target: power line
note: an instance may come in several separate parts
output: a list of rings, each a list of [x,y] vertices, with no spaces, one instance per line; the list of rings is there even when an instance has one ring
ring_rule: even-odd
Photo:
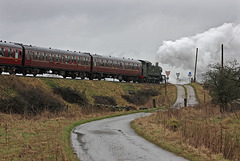
[[[238,27],[234,35],[230,41],[229,41],[228,45],[232,42],[236,35],[240,27],[240,25],[238,25]]]

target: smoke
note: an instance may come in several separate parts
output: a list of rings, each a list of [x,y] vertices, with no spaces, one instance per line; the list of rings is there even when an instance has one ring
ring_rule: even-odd
[[[220,62],[221,50],[221,44],[225,45],[224,46],[224,61],[235,59],[239,62],[240,56],[239,57],[240,51],[240,24],[226,23],[219,27],[212,28],[205,32],[196,35],[191,37],[184,37],[178,40],[174,41],[163,41],[157,53],[157,57],[158,61],[162,64],[166,64],[173,68],[190,71],[194,71],[196,48],[198,48],[198,61],[197,74],[206,73],[207,67],[210,63],[216,63]]]

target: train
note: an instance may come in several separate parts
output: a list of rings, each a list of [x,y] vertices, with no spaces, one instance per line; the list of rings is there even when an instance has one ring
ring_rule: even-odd
[[[163,81],[162,68],[158,64],[154,65],[149,61],[143,60],[135,60],[127,58],[119,58],[110,56],[106,56],[84,52],[79,52],[75,51],[55,49],[49,48],[39,47],[30,45],[26,45],[21,43],[8,42],[0,40],[0,74],[3,72],[7,72],[11,75],[17,74],[21,74],[25,77],[27,74],[31,74],[36,77],[39,74],[44,74],[49,73],[50,70],[52,74],[61,75],[63,78],[70,77],[73,79],[79,77],[82,79],[89,78],[90,80],[97,79],[99,80],[107,78],[115,78],[121,81],[139,83],[160,83]]]

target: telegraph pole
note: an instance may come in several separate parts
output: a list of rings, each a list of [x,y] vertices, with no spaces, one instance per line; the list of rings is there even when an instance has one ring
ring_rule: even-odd
[[[197,62],[198,52],[198,48],[196,48],[196,55],[195,64],[194,77],[194,82],[196,82],[196,76]]]
[[[223,43],[221,46],[221,57],[222,57],[221,61],[222,69],[223,69],[224,58],[223,57]]]

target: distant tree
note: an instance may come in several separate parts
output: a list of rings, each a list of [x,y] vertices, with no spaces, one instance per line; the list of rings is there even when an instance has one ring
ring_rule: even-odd
[[[213,103],[219,104],[220,108],[221,113],[222,112],[230,110],[228,107],[229,103],[239,98],[240,98],[240,69],[239,65],[236,60],[232,60],[234,61],[227,62],[225,66],[223,67],[219,64],[217,64],[210,66],[210,70],[206,72],[205,76],[205,80],[204,83],[207,84],[210,90],[210,94],[212,98]]]

